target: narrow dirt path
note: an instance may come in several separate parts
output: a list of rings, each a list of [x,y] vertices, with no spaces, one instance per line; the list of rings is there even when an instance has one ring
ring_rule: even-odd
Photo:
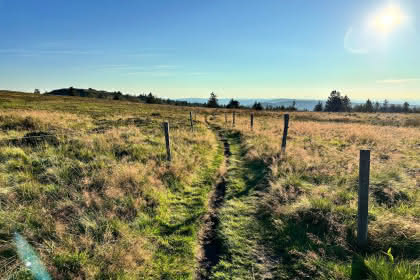
[[[225,177],[226,173],[226,169],[229,165],[229,158],[231,155],[229,141],[222,135],[220,128],[212,126],[214,127],[211,127],[217,134],[220,140],[223,144],[224,152],[224,162],[220,171],[220,177],[210,198],[208,212],[204,218],[204,225],[200,234],[200,238],[202,251],[202,254],[199,260],[199,267],[197,271],[196,279],[203,280],[208,279],[211,273],[211,269],[219,262],[222,251],[222,242],[217,235],[217,231],[220,222],[218,215],[220,209],[224,201],[227,183]]]
[[[263,236],[264,229],[259,220],[258,211],[261,196],[267,189],[268,170],[264,162],[257,160],[250,160],[245,157],[246,151],[243,145],[242,135],[238,132],[227,129],[218,128],[209,123],[209,127],[217,133],[225,148],[225,170],[222,174],[211,201],[210,212],[206,221],[206,228],[202,244],[203,256],[196,279],[274,279],[272,272],[276,264],[272,257],[271,249],[267,247]]]

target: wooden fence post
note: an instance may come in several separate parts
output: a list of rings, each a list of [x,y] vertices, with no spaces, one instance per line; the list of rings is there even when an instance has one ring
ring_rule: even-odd
[[[250,124],[251,130],[253,130],[254,120],[254,113],[251,113],[250,118]]]
[[[191,130],[193,130],[193,120],[192,113],[190,110],[190,120]]]
[[[289,122],[289,114],[285,114],[284,117],[284,129],[282,143],[282,154],[284,154],[286,149],[287,139],[288,130]]]
[[[358,221],[357,242],[360,247],[366,247],[368,240],[368,203],[369,191],[370,169],[370,150],[361,150],[360,153],[359,176],[358,206]]]
[[[167,156],[167,160],[170,161],[171,161],[171,156],[170,141],[169,128],[169,124],[168,122],[164,122],[163,124],[164,126],[165,140],[166,144]]]
[[[225,125],[227,122],[227,113],[226,112],[224,113],[225,119]]]
[[[234,128],[235,126],[235,110],[232,114],[232,124]]]

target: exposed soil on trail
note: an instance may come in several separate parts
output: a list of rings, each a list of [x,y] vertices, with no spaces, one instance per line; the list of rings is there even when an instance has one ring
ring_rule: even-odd
[[[200,235],[202,250],[202,254],[199,260],[199,267],[197,271],[196,279],[204,280],[209,278],[212,267],[216,265],[219,261],[222,253],[223,247],[222,241],[217,237],[217,229],[219,225],[219,221],[218,212],[224,201],[226,190],[226,186],[227,184],[223,172],[222,172],[210,199],[209,208],[208,212],[204,218],[204,225]],[[219,137],[223,144],[225,160],[225,166],[229,166],[229,158],[231,155],[229,141],[219,133]]]

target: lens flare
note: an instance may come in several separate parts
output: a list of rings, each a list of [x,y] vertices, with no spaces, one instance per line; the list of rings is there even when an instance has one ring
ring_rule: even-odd
[[[36,252],[34,250],[31,246],[19,233],[15,233],[15,243],[17,250],[18,255],[20,259],[25,265],[27,269],[31,272],[35,280],[51,280],[51,278]]]
[[[400,7],[394,4],[391,4],[384,8],[383,8],[371,16],[370,21],[370,25],[377,33],[384,34],[388,34],[395,30],[399,26],[403,23],[405,16],[403,12]]]

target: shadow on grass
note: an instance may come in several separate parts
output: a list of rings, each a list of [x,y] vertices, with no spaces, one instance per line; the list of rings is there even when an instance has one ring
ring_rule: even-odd
[[[353,250],[353,243],[350,241],[353,239],[352,226],[347,223],[350,217],[343,213],[334,212],[332,208],[324,206],[323,204],[315,204],[309,207],[298,208],[291,212],[290,211],[280,212],[276,211],[279,202],[274,193],[266,193],[261,199],[257,213],[258,217],[257,221],[259,230],[262,237],[263,246],[271,250],[271,254],[276,263],[280,264],[281,270],[277,273],[287,273],[289,278],[298,279],[308,279],[329,278],[331,271],[328,266],[328,262],[349,263],[355,253]],[[356,268],[357,263],[355,258],[355,272],[360,271]],[[284,207],[287,207],[287,202],[283,202]]]
[[[269,171],[268,167],[264,161],[260,159],[256,159],[244,161],[238,168],[238,172],[241,178],[245,184],[245,188],[239,192],[235,193],[232,197],[239,198],[244,196],[248,196],[251,192],[257,190],[261,190],[267,185],[268,181],[268,176]],[[227,132],[225,136],[231,144],[235,145],[240,148],[238,152],[240,158],[244,159],[247,153],[247,149],[241,144],[243,143],[242,136],[240,132]]]
[[[245,163],[244,168],[250,172],[245,173],[242,179],[243,179],[246,185],[245,189],[235,194],[234,197],[239,198],[243,196],[248,196],[251,191],[260,190],[264,185],[264,183],[267,183],[267,179],[266,175],[268,174],[268,170],[265,164],[262,160],[253,160]]]
[[[370,269],[367,267],[362,257],[358,255],[354,255],[352,259],[351,272],[351,280],[355,280],[368,279],[369,275],[371,275]]]
[[[175,234],[182,235],[190,235],[193,228],[199,219],[202,215],[200,214],[196,214],[179,223],[171,225],[170,224],[162,223],[160,225],[160,230],[163,235],[168,236]]]

